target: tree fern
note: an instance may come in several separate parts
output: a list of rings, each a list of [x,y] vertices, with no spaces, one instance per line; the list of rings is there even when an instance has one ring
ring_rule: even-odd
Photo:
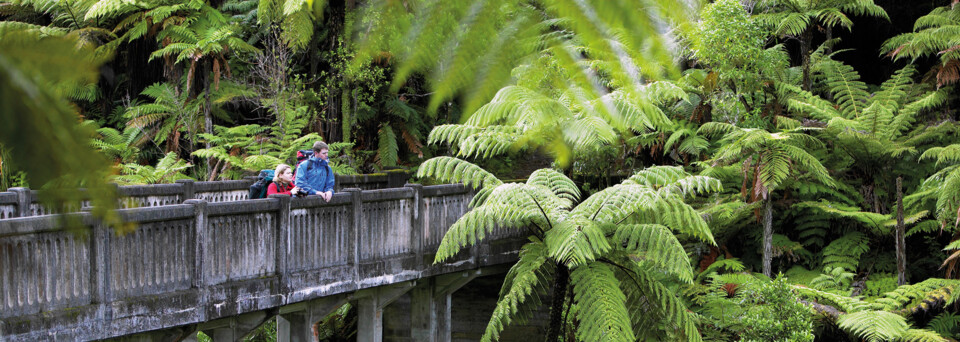
[[[922,56],[930,56],[935,55],[939,57],[941,64],[936,70],[937,88],[956,83],[960,78],[956,70],[960,64],[960,53],[957,49],[956,33],[960,30],[960,11],[955,5],[938,7],[928,14],[916,20],[914,25],[913,32],[904,33],[889,39],[883,45],[881,50],[895,59],[916,59]]]
[[[772,272],[772,213],[771,192],[775,191],[788,177],[804,171],[811,177],[822,184],[833,187],[835,182],[825,167],[805,148],[819,148],[824,144],[818,139],[797,131],[788,131],[772,133],[761,129],[747,129],[724,123],[710,122],[701,126],[700,131],[709,136],[722,135],[721,146],[716,152],[713,159],[714,163],[730,164],[742,163],[742,173],[744,177],[742,193],[751,194],[750,201],[763,200],[766,206],[764,211],[763,250],[762,266],[764,274],[770,276]]]
[[[548,169],[535,171],[525,184],[514,183],[504,184],[486,171],[472,164],[456,158],[440,157],[425,161],[417,176],[427,176],[446,181],[462,181],[481,191],[473,208],[452,225],[441,241],[434,260],[439,262],[450,258],[466,246],[476,244],[496,229],[520,229],[529,233],[529,242],[524,249],[524,254],[520,263],[526,265],[528,255],[539,263],[555,265],[560,273],[570,269],[573,293],[556,291],[551,315],[560,315],[565,296],[573,296],[571,312],[580,324],[575,333],[580,339],[593,340],[618,339],[634,340],[636,331],[659,329],[665,334],[698,342],[700,337],[692,318],[672,292],[647,272],[673,275],[682,281],[691,282],[693,273],[689,261],[674,231],[706,243],[714,244],[710,231],[700,214],[683,201],[685,192],[691,196],[720,188],[718,181],[706,178],[695,178],[679,169],[651,169],[646,175],[638,174],[636,180],[651,180],[644,185],[629,181],[598,192],[577,204],[580,195],[574,183],[560,172]],[[504,284],[500,301],[484,336],[484,340],[496,338],[531,291],[534,271],[522,270],[520,264],[513,269],[527,273],[521,283],[511,280]],[[655,185],[661,189],[681,189],[660,193],[649,185]],[[509,280],[520,276],[508,275]]]
[[[758,16],[762,22],[775,28],[774,32],[780,37],[790,36],[800,40],[801,46],[804,90],[811,90],[809,70],[810,55],[813,51],[812,46],[814,28],[821,26],[830,32],[837,25],[850,29],[854,23],[849,19],[848,14],[865,15],[883,18],[889,20],[888,14],[871,0],[845,0],[825,2],[798,0],[766,0],[760,2],[761,9],[765,6],[768,10]]]

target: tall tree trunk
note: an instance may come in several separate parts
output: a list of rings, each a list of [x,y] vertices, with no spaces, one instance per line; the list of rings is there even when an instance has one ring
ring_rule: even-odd
[[[210,88],[212,63],[208,60],[203,62],[203,66],[204,82],[203,81],[204,88],[203,92],[204,100],[204,132],[208,134],[213,134],[213,126],[211,108],[212,102],[210,96]],[[211,177],[215,171],[214,159],[210,156],[207,160],[208,177]],[[212,146],[209,139],[205,142],[205,148],[209,150]]]
[[[801,39],[801,47],[802,69],[803,75],[802,84],[803,90],[811,91],[812,87],[812,81],[810,75],[810,59],[813,36],[813,22],[802,34]]]
[[[344,72],[337,68],[337,63],[320,58],[324,53],[311,53],[311,74],[316,75],[321,63],[325,63],[324,68],[329,78],[327,82],[329,93],[322,118],[318,122],[318,131],[326,142],[350,141],[343,137],[341,120],[343,107],[342,96],[344,82],[343,77]],[[342,0],[333,0],[328,2],[324,24],[317,26],[317,31],[313,34],[320,50],[326,51],[328,55],[336,55],[336,51],[340,47],[346,26],[346,13],[354,8],[355,3]]]
[[[763,274],[769,277],[772,277],[772,230],[772,194],[768,193],[768,197],[765,201],[765,207],[763,221],[763,243],[762,270]]]
[[[902,197],[903,199],[902,186],[902,176],[898,176],[896,181],[897,199],[896,227],[895,238],[895,249],[897,265],[898,278],[898,285],[904,285],[907,283],[905,271],[906,266],[905,243],[905,230]]]
[[[546,340],[548,342],[558,341],[564,325],[563,314],[564,302],[566,298],[566,293],[569,281],[569,269],[561,263],[558,262],[556,280],[554,286],[552,301],[550,312],[548,332]]]

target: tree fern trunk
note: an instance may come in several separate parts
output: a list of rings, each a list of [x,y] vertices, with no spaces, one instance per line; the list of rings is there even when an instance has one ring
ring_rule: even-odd
[[[813,35],[813,25],[811,25],[803,32],[801,39],[801,49],[802,67],[803,77],[802,82],[803,90],[811,91],[812,87],[812,81],[810,75],[810,58]]]
[[[772,277],[772,202],[772,194],[768,194],[768,197],[765,201],[765,207],[763,221],[763,245],[762,268],[763,274],[769,277]]]
[[[556,280],[553,293],[548,331],[546,342],[558,341],[564,324],[563,315],[564,302],[566,297],[566,292],[569,281],[569,270],[565,265],[557,263],[557,271]]]
[[[897,197],[897,204],[895,242],[896,245],[895,250],[897,263],[898,279],[898,285],[905,285],[907,282],[905,272],[906,265],[905,244],[905,230],[903,208],[902,197],[903,199],[902,186],[902,176],[898,176],[896,183]]]

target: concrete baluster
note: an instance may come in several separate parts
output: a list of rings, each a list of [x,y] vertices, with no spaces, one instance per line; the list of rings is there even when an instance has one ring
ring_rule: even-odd
[[[195,199],[195,181],[191,179],[184,179],[180,180],[177,180],[176,183],[181,185],[181,201],[184,202],[188,200]]]
[[[360,233],[362,229],[363,221],[362,212],[362,197],[361,190],[357,188],[347,188],[342,191],[351,194],[352,207],[351,224],[351,230],[348,234],[348,244],[349,248],[348,255],[350,255],[350,263],[353,269],[352,273],[354,282],[359,288],[360,275],[359,277],[360,254]]]
[[[290,211],[291,207],[291,196],[287,195],[274,194],[269,196],[269,198],[278,200],[280,205],[277,214],[276,227],[277,231],[276,238],[276,249],[275,256],[276,260],[275,269],[276,274],[280,276],[281,291],[285,292],[289,292],[289,277],[288,279],[289,268],[287,264],[290,253],[290,247],[292,242],[290,233],[291,225]]]
[[[208,224],[207,207],[207,201],[203,200],[192,199],[185,201],[185,204],[189,204],[194,206],[194,213],[195,217],[194,226],[195,229],[194,268],[192,283],[192,287],[199,289],[198,300],[198,306],[203,307],[207,305],[207,299],[208,295],[205,289],[206,285],[204,273],[204,259],[206,258],[207,228]]]
[[[109,310],[109,305],[105,305],[112,300],[111,281],[111,268],[113,265],[111,255],[111,238],[114,233],[111,228],[102,224],[96,224],[93,228],[93,235],[91,239],[90,272],[91,299],[92,303],[101,304],[103,310]]]
[[[32,193],[29,188],[19,187],[14,187],[7,190],[14,193],[17,195],[17,208],[16,217],[26,217],[31,216],[31,212],[30,207],[32,200]]]
[[[423,198],[423,186],[419,184],[406,184],[405,187],[414,190],[414,195],[412,207],[413,215],[411,222],[411,241],[413,245],[411,248],[416,254],[416,259],[418,267],[418,271],[422,272],[425,268],[429,267],[429,263],[424,262],[423,257],[425,252],[423,247],[425,244],[423,240],[424,234],[424,220],[422,216],[426,215],[425,210],[425,202]]]

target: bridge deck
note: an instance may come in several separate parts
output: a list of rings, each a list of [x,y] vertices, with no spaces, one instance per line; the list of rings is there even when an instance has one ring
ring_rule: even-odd
[[[123,215],[140,226],[135,232],[118,236],[113,231],[96,223],[87,213],[79,214],[87,227],[67,232],[53,215],[0,220],[0,336],[15,340],[84,340],[108,338],[199,323],[281,307],[310,300],[443,274],[515,261],[522,231],[495,231],[480,245],[469,248],[445,264],[432,265],[433,254],[445,232],[466,210],[472,194],[462,185],[421,186],[410,185],[400,188],[361,191],[357,188],[339,193],[328,203],[317,197],[303,198],[276,196],[267,199],[211,203],[204,200],[189,200],[182,204],[122,210]]]

